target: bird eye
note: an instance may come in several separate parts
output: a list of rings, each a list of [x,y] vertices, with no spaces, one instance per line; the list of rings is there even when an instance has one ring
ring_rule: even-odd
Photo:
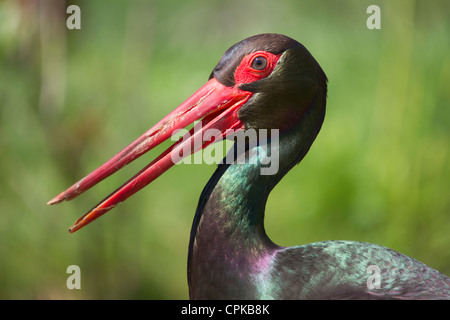
[[[261,56],[258,56],[254,58],[252,62],[251,67],[256,70],[262,70],[266,68],[267,64],[267,60],[266,58]]]

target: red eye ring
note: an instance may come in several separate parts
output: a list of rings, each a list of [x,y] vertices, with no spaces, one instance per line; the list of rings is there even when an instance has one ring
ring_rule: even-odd
[[[266,51],[256,51],[242,58],[241,62],[236,69],[234,77],[236,85],[253,82],[264,78],[268,76],[274,69],[281,55],[281,54],[276,55]]]

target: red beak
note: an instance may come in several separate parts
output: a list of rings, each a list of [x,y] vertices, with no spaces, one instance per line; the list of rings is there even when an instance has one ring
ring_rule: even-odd
[[[243,123],[237,118],[237,112],[242,105],[246,103],[253,93],[241,90],[235,87],[228,87],[221,84],[213,77],[194,94],[140,137],[108,161],[72,186],[51,200],[47,204],[51,205],[59,203],[65,200],[70,200],[82,193],[169,138],[172,134],[197,120],[201,120],[202,130],[194,132],[194,127],[189,133],[189,138],[182,138],[170,147],[123,185],[102,201],[96,206],[77,220],[68,231],[72,233],[93,221],[150,183],[174,165],[173,158],[184,158],[216,141],[212,140],[204,141],[203,136],[207,129],[218,129],[224,138],[231,131],[235,132],[243,128]],[[193,142],[201,138],[202,144],[198,146]],[[189,153],[180,155],[180,150],[190,150]],[[178,157],[171,157],[176,153]]]

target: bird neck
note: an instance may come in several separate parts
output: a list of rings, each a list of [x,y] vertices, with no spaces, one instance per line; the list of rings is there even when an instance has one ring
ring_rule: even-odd
[[[249,160],[242,164],[236,163],[220,165],[202,192],[191,231],[188,262],[188,279],[190,290],[190,297],[195,299],[246,298],[258,299],[258,284],[262,283],[264,272],[268,270],[272,256],[279,247],[267,237],[264,227],[264,212],[269,193],[287,172],[302,159],[307,152],[319,130],[323,119],[323,113],[312,108],[307,111],[299,124],[279,136],[279,143],[275,143],[273,137],[264,145],[259,144],[245,151]],[[278,169],[273,175],[264,175],[260,173],[268,158],[267,150],[270,150],[271,160],[275,152],[279,155],[278,162]],[[311,119],[316,124],[316,128],[311,129]],[[237,149],[236,145],[230,152]]]

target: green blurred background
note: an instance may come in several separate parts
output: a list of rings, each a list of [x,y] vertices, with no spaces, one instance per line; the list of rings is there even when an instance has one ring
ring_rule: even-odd
[[[73,201],[50,207],[45,202],[108,159],[150,127],[202,85],[225,50],[233,44],[251,35],[266,32],[286,34],[303,43],[320,63],[329,78],[328,110],[323,128],[305,160],[287,175],[270,196],[266,214],[266,229],[273,242],[284,246],[338,239],[365,241],[384,245],[420,260],[450,276],[450,107],[450,1],[322,1],[237,1],[0,1],[0,299],[188,299],[186,264],[190,227],[200,193],[216,166],[184,165],[175,167],[145,189],[97,221],[74,234],[69,234],[66,229],[82,214],[121,184],[163,150],[164,146],[145,156]],[[66,8],[71,3],[81,7],[81,30],[68,30]],[[373,3],[381,7],[381,30],[368,30],[366,8]],[[81,290],[68,290],[66,268],[73,263],[81,268]]]

